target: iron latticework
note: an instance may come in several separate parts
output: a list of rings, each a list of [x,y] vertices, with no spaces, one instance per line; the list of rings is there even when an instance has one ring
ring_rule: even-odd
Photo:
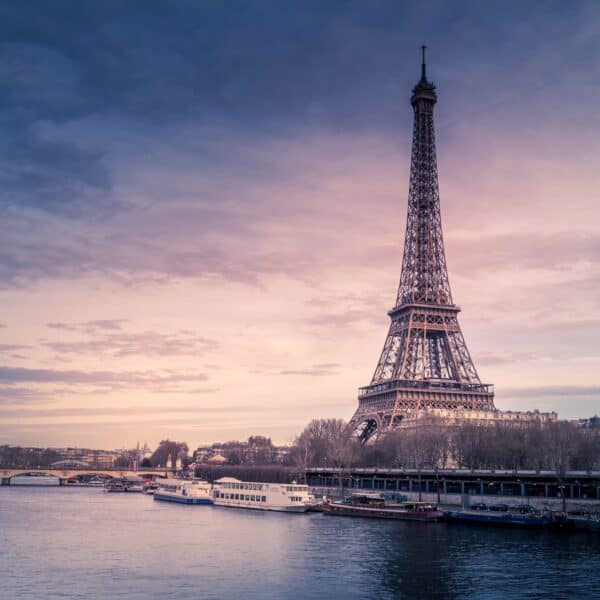
[[[363,440],[398,426],[410,412],[425,408],[494,410],[492,386],[482,384],[467,349],[457,318],[460,308],[453,303],[446,265],[440,209],[433,112],[437,99],[435,86],[427,80],[423,46],[422,76],[412,93],[411,104],[414,110],[414,119],[407,222],[402,269],[395,307],[388,313],[391,318],[390,329],[370,385],[359,390],[359,407],[349,424]]]

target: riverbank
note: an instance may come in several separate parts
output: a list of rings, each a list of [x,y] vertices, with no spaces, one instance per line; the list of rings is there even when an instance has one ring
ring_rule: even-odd
[[[505,504],[511,507],[523,504],[527,504],[537,509],[548,509],[559,512],[563,510],[563,503],[561,499],[555,499],[532,497],[523,497],[473,494],[469,495],[453,494],[440,494],[438,499],[438,493],[422,492],[420,496],[418,492],[403,491],[399,492],[380,492],[390,497],[402,495],[410,501],[421,501],[437,504],[444,509],[454,509],[458,507],[468,507],[474,504],[481,503],[488,505]],[[349,488],[310,486],[311,492],[318,498],[327,497],[332,499],[339,500],[353,493],[373,493],[373,489]],[[567,499],[566,504],[567,511],[600,512],[600,504],[599,500]]]

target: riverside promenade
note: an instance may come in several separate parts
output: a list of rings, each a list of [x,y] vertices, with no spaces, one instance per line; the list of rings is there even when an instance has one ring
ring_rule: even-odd
[[[389,494],[402,494],[415,501],[420,496],[422,500],[451,505],[467,505],[479,502],[488,504],[503,503],[510,505],[526,503],[540,508],[547,507],[557,510],[575,510],[579,508],[594,508],[600,511],[600,471],[569,471],[561,476],[553,471],[507,470],[469,470],[461,469],[417,470],[360,468],[352,469],[312,468],[306,470],[306,481],[314,490],[316,494],[338,497],[354,492],[379,492]]]

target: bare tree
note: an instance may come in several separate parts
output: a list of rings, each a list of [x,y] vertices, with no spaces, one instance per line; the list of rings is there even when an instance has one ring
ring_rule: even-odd
[[[456,429],[453,438],[453,453],[459,465],[464,466],[470,469],[480,468],[486,466],[486,450],[489,439],[489,431],[487,427],[470,423],[466,423]]]
[[[356,454],[357,442],[351,438],[345,421],[338,419],[313,419],[296,439],[294,445],[293,454],[296,462],[303,468],[310,466],[326,466],[343,468],[353,463]]]
[[[572,468],[589,471],[600,467],[600,428],[594,427],[579,430],[579,434],[577,442],[577,447]]]
[[[548,449],[552,468],[554,469],[561,492],[563,508],[563,512],[566,512],[566,495],[565,480],[566,472],[570,467],[577,449],[577,443],[578,431],[575,425],[567,422],[560,422],[551,425],[548,429]]]
[[[405,465],[417,471],[419,494],[419,501],[422,501],[422,471],[427,468],[437,471],[441,463],[446,463],[448,452],[448,436],[446,428],[437,423],[430,422],[426,425],[403,431],[399,429],[400,439],[397,448],[400,452]]]
[[[183,462],[184,457],[187,457],[188,449],[187,443],[173,441],[166,439],[168,440],[162,440],[150,458],[153,465],[158,466],[165,466],[169,457],[170,456],[174,462],[179,458],[181,458]]]

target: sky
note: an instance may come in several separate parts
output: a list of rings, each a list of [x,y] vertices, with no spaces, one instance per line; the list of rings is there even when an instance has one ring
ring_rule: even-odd
[[[262,434],[289,444],[311,418],[350,418],[357,406],[357,388],[370,382],[386,333],[400,273],[406,212],[412,124],[410,92],[420,75],[420,45],[428,45],[428,76],[437,85],[436,127],[441,205],[450,282],[465,338],[482,381],[494,384],[499,409],[555,411],[564,419],[600,413],[600,6],[595,2],[459,2],[206,0],[99,2],[51,2],[2,3],[0,16],[0,443],[47,446],[127,447],[168,438],[195,445]]]

